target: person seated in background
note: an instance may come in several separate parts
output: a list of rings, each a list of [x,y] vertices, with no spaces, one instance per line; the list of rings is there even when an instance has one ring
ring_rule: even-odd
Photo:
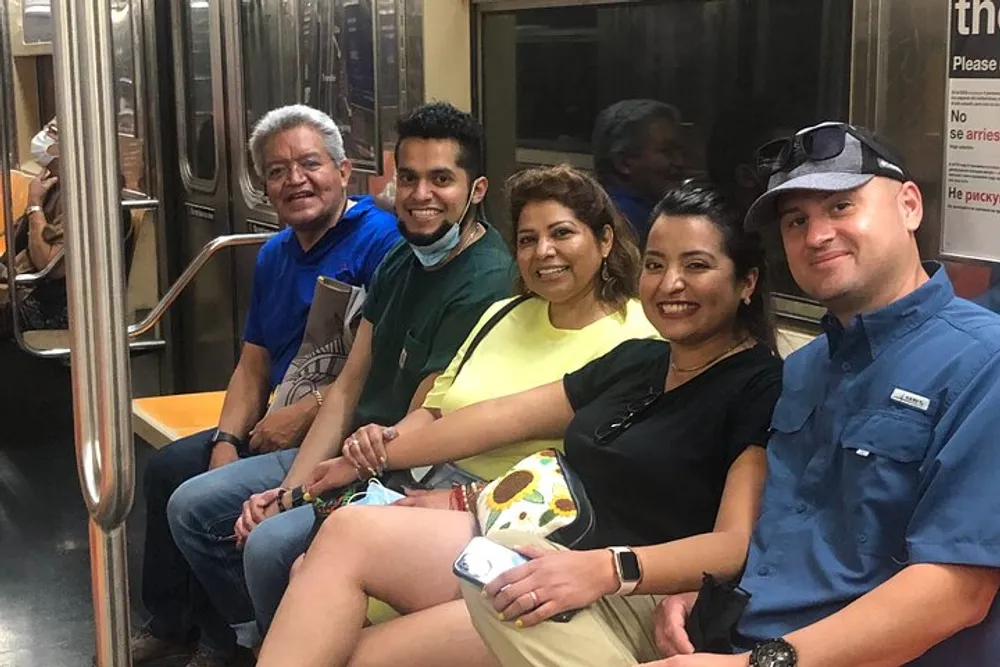
[[[253,620],[253,607],[244,582],[242,546],[253,530],[257,549],[267,550],[269,558],[284,559],[284,575],[301,552],[312,528],[312,512],[288,512],[263,521],[276,511],[274,487],[296,487],[307,481],[316,464],[338,454],[346,434],[367,423],[394,424],[419,405],[489,305],[510,294],[514,274],[511,257],[500,234],[477,214],[489,186],[483,168],[482,127],[474,117],[446,103],[432,103],[416,108],[398,119],[396,152],[397,180],[395,208],[405,243],[398,244],[380,265],[365,301],[362,319],[344,368],[324,396],[323,404],[300,447],[248,458],[188,480],[172,494],[167,511],[173,538],[218,610],[231,626]]]
[[[318,276],[325,276],[355,286],[370,287],[377,267],[399,238],[395,216],[375,207],[371,197],[347,197],[345,190],[352,170],[337,125],[323,112],[299,104],[271,110],[257,123],[249,142],[254,167],[266,186],[266,192],[283,229],[266,242],[257,257],[241,355],[227,389],[218,427],[174,442],[152,456],[145,471],[146,525],[141,596],[151,618],[132,640],[132,664],[140,665],[172,655],[191,655],[193,648],[188,640],[195,629],[200,634],[198,648],[188,665],[202,667],[230,664],[236,654],[235,635],[205,595],[171,537],[167,516],[167,501],[179,484],[208,470],[230,465],[241,457],[297,447],[316,415],[324,396],[318,390],[285,407],[267,411],[269,396],[281,380],[302,342]]]
[[[395,438],[405,443],[411,433],[465,406],[550,383],[610,351],[624,340],[657,337],[657,332],[648,321],[637,298],[640,257],[629,228],[598,183],[581,172],[565,167],[530,169],[512,177],[508,183],[511,218],[514,222],[514,251],[520,273],[516,291],[523,296],[498,302],[485,312],[443,374],[439,376],[421,406],[392,427],[372,423],[361,427],[345,440],[342,459],[334,459],[317,466],[308,489],[314,496],[344,484],[354,477],[357,470],[383,471],[387,444]],[[249,538],[243,562],[259,626],[267,630],[288,581],[288,566],[274,557],[274,547],[258,545],[256,530]],[[527,455],[549,448],[562,448],[561,439],[534,439],[466,457],[456,462],[459,477],[493,480]],[[399,503],[403,505],[449,509],[457,500],[450,488],[418,494]],[[427,441],[423,459],[415,453],[412,466],[440,462],[436,445]]]
[[[14,238],[8,240],[6,252],[14,252],[15,275],[40,272],[62,256],[64,247],[63,213],[59,184],[59,159],[58,127],[56,119],[51,119],[31,140],[31,152],[34,159],[43,169],[29,184],[27,207],[15,230]],[[21,330],[64,329],[68,328],[68,306],[65,285],[65,265],[60,262],[41,283],[17,288],[19,325]],[[0,256],[0,341],[13,336],[14,314],[6,254]]]
[[[749,211],[747,226],[779,225],[792,275],[805,293],[828,307],[821,336],[786,359],[783,392],[774,413],[764,500],[739,586],[751,597],[741,616],[733,614],[732,656],[696,652],[684,625],[697,596],[679,595],[665,600],[659,636],[668,659],[654,664],[664,667],[843,667],[913,665],[923,667],[1000,665],[1000,603],[995,601],[1000,581],[1000,498],[995,481],[1000,462],[1000,317],[956,296],[944,268],[934,261],[921,264],[915,235],[924,215],[921,190],[910,178],[901,157],[882,140],[860,127],[826,122],[803,130],[793,138],[760,150],[769,178],[768,190]]]
[[[616,205],[635,230],[640,241],[640,245],[644,244],[651,222],[651,213],[655,205],[666,192],[685,178],[685,157],[681,137],[681,117],[679,111],[671,105],[648,99],[621,100],[598,113],[593,131],[592,146],[595,172]]]
[[[492,585],[472,614],[480,628],[483,616],[534,625],[560,612],[585,607],[637,583],[618,580],[609,546],[635,547],[645,575],[638,590],[685,591],[696,587],[706,569],[731,578],[741,569],[766,472],[764,452],[773,405],[780,391],[781,361],[775,354],[764,259],[756,236],[742,232],[741,218],[715,189],[690,183],[670,192],[656,207],[638,290],[645,314],[664,340],[631,340],[562,379],[534,389],[461,408],[412,433],[395,438],[386,448],[387,468],[403,468],[425,460],[430,450],[438,461],[457,460],[506,445],[532,440],[564,438],[567,464],[580,477],[597,519],[589,550],[545,554],[530,565],[510,571],[502,592]],[[472,513],[412,507],[346,507],[333,511],[323,525],[288,587],[260,653],[258,667],[294,664],[301,667],[364,665],[495,665],[497,660],[475,632],[451,566],[480,527]],[[609,635],[594,628],[614,626],[609,616],[636,617],[635,626],[621,628],[633,640],[652,626],[652,602],[638,597],[589,608],[566,626],[592,629],[554,648],[564,657],[552,664],[620,664],[586,650],[590,642]],[[385,601],[407,615],[363,630],[368,594]],[[649,641],[631,648],[642,658],[656,654]],[[510,532],[514,543],[531,545],[533,536]],[[502,661],[507,651],[490,641]]]

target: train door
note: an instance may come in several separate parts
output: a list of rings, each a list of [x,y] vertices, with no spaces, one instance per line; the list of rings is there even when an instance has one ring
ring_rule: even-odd
[[[184,0],[169,5],[174,68],[173,74],[177,145],[172,234],[176,244],[177,266],[185,266],[212,238],[232,233],[234,229],[230,200],[229,160],[227,156],[222,21],[219,3],[202,0]],[[178,324],[175,330],[180,369],[178,385],[185,391],[216,389],[232,371],[235,361],[234,254],[221,253],[208,263],[180,300]]]

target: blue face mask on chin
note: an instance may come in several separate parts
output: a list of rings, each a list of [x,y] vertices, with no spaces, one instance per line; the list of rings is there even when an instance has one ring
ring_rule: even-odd
[[[419,246],[410,242],[410,246],[418,260],[426,268],[431,268],[443,262],[448,255],[456,248],[460,240],[460,224],[450,224],[446,234],[428,245]]]
[[[431,268],[440,265],[458,245],[460,241],[462,224],[470,210],[477,180],[473,182],[468,199],[458,223],[444,223],[449,225],[447,231],[437,239],[426,245],[417,245],[412,242],[408,242],[416,257],[425,268]]]
[[[380,506],[389,505],[400,499],[406,497],[384,486],[376,479],[371,479],[365,492],[356,496],[358,500],[352,500],[351,505],[371,505]]]

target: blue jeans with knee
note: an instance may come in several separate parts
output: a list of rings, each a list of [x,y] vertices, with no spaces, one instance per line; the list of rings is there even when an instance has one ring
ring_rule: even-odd
[[[243,459],[186,481],[170,497],[167,514],[173,538],[215,607],[232,626],[256,619],[261,628],[266,630],[288,582],[288,574],[293,561],[304,551],[313,523],[311,506],[272,516],[254,529],[242,553],[236,547],[234,525],[242,510],[242,505],[251,495],[281,485],[298,450],[288,450]]]

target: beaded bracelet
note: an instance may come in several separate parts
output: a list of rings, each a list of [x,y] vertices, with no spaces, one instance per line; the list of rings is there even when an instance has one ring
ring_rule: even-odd
[[[474,482],[467,485],[468,489],[467,494],[467,503],[470,508],[475,508],[477,505],[479,496],[486,487],[486,484],[482,482]]]
[[[453,486],[449,505],[454,505],[454,509],[458,511],[466,511],[468,508],[467,499],[466,499],[463,486],[457,484]]]

